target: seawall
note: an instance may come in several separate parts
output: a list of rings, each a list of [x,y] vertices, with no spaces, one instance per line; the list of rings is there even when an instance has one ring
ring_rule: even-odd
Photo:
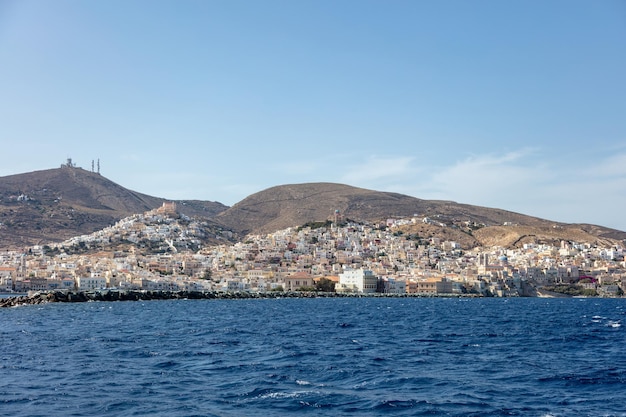
[[[304,291],[282,292],[278,291],[264,292],[234,292],[212,291],[161,291],[139,290],[100,290],[98,291],[43,291],[23,296],[11,297],[0,299],[0,307],[13,307],[23,305],[35,305],[59,302],[121,301],[175,300],[180,299],[233,299],[278,298],[342,298],[349,297],[353,298],[372,297],[467,297],[473,295],[463,294],[391,294],[375,293],[371,294],[355,293],[341,293]]]

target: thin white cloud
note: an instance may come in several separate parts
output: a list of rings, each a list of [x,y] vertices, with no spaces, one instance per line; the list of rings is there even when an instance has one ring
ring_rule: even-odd
[[[598,178],[615,177],[620,177],[623,179],[626,175],[626,153],[619,154],[615,154],[597,162],[589,162],[584,168],[584,175]]]
[[[431,167],[427,176],[420,181],[416,188],[420,192],[427,194],[426,198],[452,199],[461,202],[485,204],[490,201],[497,201],[499,196],[507,195],[508,198],[518,195],[520,188],[524,188],[531,184],[539,185],[543,183],[553,175],[545,167],[532,159],[532,150],[521,150],[500,155],[495,154],[479,155],[472,156],[448,166],[438,167]]]
[[[395,181],[399,179],[406,180],[416,175],[419,169],[415,163],[415,158],[408,156],[390,157],[373,156],[361,161],[349,161],[350,165],[345,166],[346,171],[340,177],[340,181],[352,185],[358,185],[362,186],[371,183],[375,184],[384,181]]]
[[[499,208],[562,222],[592,223],[620,229],[625,229],[620,208],[626,207],[626,155],[614,155],[582,165],[576,160],[563,160],[557,155],[544,155],[527,149],[500,155],[492,154],[470,157],[462,161],[432,170],[431,175],[419,182],[408,194],[427,199],[442,199],[477,205]]]

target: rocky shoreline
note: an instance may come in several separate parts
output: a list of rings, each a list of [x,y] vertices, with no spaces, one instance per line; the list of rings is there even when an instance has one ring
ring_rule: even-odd
[[[59,302],[64,303],[104,301],[137,301],[191,299],[243,299],[314,298],[335,298],[392,297],[475,297],[475,295],[463,294],[388,294],[376,293],[372,294],[352,293],[342,293],[305,291],[283,292],[278,291],[266,292],[233,292],[211,291],[159,291],[137,290],[104,290],[100,291],[44,291],[31,294],[4,298],[0,299],[0,307],[14,307],[24,305],[36,305]]]

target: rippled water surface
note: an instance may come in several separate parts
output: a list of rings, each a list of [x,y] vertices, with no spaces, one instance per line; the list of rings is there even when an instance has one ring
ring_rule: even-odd
[[[59,304],[0,309],[0,416],[171,416],[336,415],[557,416],[626,416],[626,300],[605,299],[367,299],[182,300],[171,301]]]

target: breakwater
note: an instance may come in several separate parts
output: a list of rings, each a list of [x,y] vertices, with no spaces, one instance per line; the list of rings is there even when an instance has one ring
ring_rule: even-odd
[[[344,293],[303,291],[283,292],[279,291],[263,292],[235,292],[213,291],[162,291],[140,290],[101,290],[97,291],[43,291],[25,295],[0,299],[0,307],[13,307],[23,305],[35,305],[59,302],[71,303],[78,302],[107,301],[138,301],[188,299],[243,299],[266,298],[334,298],[389,297],[466,297],[475,295],[465,294],[393,294],[373,293],[369,294],[359,293]]]

